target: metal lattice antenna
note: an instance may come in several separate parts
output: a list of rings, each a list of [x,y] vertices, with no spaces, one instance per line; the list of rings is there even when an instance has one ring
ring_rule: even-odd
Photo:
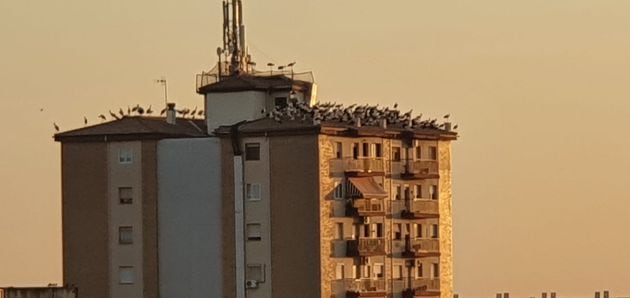
[[[245,41],[245,27],[243,23],[242,0],[223,0],[223,15],[224,19],[223,24],[223,52],[230,58],[226,57],[226,62],[229,62],[229,74],[232,75],[248,71],[250,64],[249,58]]]

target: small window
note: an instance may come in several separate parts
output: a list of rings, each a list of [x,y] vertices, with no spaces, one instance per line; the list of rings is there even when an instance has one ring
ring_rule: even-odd
[[[423,230],[422,232],[423,227],[422,224],[416,224],[415,227],[415,237],[418,238],[422,238],[423,236]]]
[[[264,282],[265,280],[265,266],[262,264],[247,264],[246,277],[247,280],[255,280],[259,282]]]
[[[424,274],[424,270],[423,265],[422,263],[418,263],[416,267],[416,278],[423,278]]]
[[[119,203],[122,204],[132,204],[133,202],[133,191],[131,187],[119,187],[118,191],[119,197]]]
[[[369,265],[363,265],[362,268],[362,277],[365,278],[370,278],[371,276],[371,266]]]
[[[354,279],[358,279],[360,276],[360,266],[354,265],[352,267],[352,278]]]
[[[430,189],[430,193],[431,199],[436,200],[439,198],[439,194],[438,187],[437,185],[431,185]]]
[[[119,244],[132,244],[133,242],[133,230],[131,226],[121,226],[123,227],[119,227]]]
[[[430,148],[429,146],[429,151],[430,159],[433,160],[437,160],[438,158],[437,147],[435,146],[431,146]]]
[[[399,264],[395,264],[393,268],[393,278],[396,279],[402,279],[403,277],[403,266]]]
[[[335,155],[337,159],[342,159],[343,155],[343,147],[341,142],[336,142],[335,145]]]
[[[253,223],[251,224],[247,224],[247,240],[250,241],[260,241],[262,240],[261,233],[261,225],[257,223]]]
[[[393,147],[392,150],[392,160],[395,161],[401,161],[401,147]]]
[[[394,239],[397,240],[401,240],[402,238],[402,224],[396,223],[398,224],[394,224]]]
[[[358,159],[359,155],[359,143],[353,143],[353,157],[354,159]]]
[[[246,160],[251,161],[261,160],[260,159],[260,144],[258,143],[247,143],[245,147]]]
[[[431,267],[432,270],[431,271],[432,275],[431,273],[432,278],[439,278],[440,276],[440,270],[439,263],[433,263]]]
[[[400,200],[402,197],[402,186],[400,185],[396,185],[396,191],[395,198],[396,200]]]
[[[345,279],[345,265],[342,263],[337,263],[336,268],[336,278],[337,280],[341,280]]]
[[[134,284],[135,280],[134,267],[132,266],[120,266],[119,269],[119,283],[122,284]]]
[[[344,233],[343,229],[344,229],[343,223],[336,223],[336,233],[335,238],[339,240],[343,240],[344,238]]]
[[[383,224],[381,223],[377,223],[376,226],[376,238],[382,238],[383,236]]]
[[[422,159],[422,148],[419,144],[415,149],[416,156],[416,160],[417,158],[418,160]]]
[[[247,200],[252,201],[257,201],[261,199],[261,186],[260,184],[252,183],[247,183],[246,186],[246,196]]]
[[[365,157],[369,157],[370,155],[370,144],[368,143],[364,143],[362,144],[363,150],[362,150],[363,155],[361,156]]]
[[[122,164],[129,164],[133,163],[133,151],[129,149],[120,149],[119,152],[119,163]]]
[[[378,143],[377,144],[373,144],[375,145],[374,148],[375,157],[378,158],[382,158],[383,154],[382,149],[382,144]]]
[[[280,108],[278,109],[283,109],[287,107],[288,105],[287,98],[285,97],[276,97],[274,101],[275,105],[275,107]]]
[[[405,200],[409,200],[412,199],[411,189],[410,189],[409,185],[404,185],[404,190]]]
[[[437,224],[432,224],[431,227],[431,237],[436,239],[439,238],[439,225]]]
[[[379,263],[374,265],[374,276],[378,278],[382,278],[384,275],[384,264]]]
[[[415,186],[415,198],[419,198],[418,199],[422,198],[422,185],[418,184],[416,185]]]
[[[333,193],[334,199],[340,200],[339,199],[344,199],[344,187],[343,183],[339,182],[335,182],[334,191],[334,195]]]

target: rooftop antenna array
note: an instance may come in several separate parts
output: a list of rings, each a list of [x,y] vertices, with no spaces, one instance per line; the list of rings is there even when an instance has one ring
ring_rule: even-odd
[[[236,75],[240,73],[247,73],[251,72],[254,65],[248,52],[245,40],[245,27],[243,23],[243,17],[242,0],[223,0],[223,48],[218,49],[219,58],[222,53],[225,57],[225,64],[227,64],[227,69],[223,73],[221,62],[219,68],[221,75]]]

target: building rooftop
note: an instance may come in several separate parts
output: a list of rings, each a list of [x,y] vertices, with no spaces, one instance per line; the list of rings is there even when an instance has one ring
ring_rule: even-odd
[[[202,75],[198,79],[198,87],[197,92],[201,94],[220,92],[256,91],[294,90],[299,89],[306,88],[310,83],[297,78],[293,79],[284,74],[268,75],[241,74],[240,75],[221,77],[221,80],[216,80],[215,76],[205,77]]]
[[[146,139],[184,138],[207,137],[205,121],[193,119],[178,118],[175,125],[167,123],[165,118],[161,117],[135,116],[126,116],[121,119],[59,133],[54,136],[54,140],[62,142],[86,142],[119,141]]]

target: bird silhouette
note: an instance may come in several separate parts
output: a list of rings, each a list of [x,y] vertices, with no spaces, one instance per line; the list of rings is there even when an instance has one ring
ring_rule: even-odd
[[[152,106],[150,105],[146,111],[147,114],[150,115],[153,113]]]
[[[56,132],[59,132],[60,130],[59,126],[54,122],[53,121],[53,125]]]
[[[203,110],[199,110],[198,112],[198,116],[203,116],[204,112]]]
[[[131,115],[131,109],[128,105],[127,110],[127,115]]]
[[[458,124],[454,125],[453,129],[455,130],[458,129]]]
[[[449,119],[450,118],[450,114],[447,114],[442,117],[445,119]]]
[[[109,112],[110,116],[117,120],[121,119],[114,113],[110,110]]]
[[[138,114],[142,115],[146,112],[145,111],[142,107],[138,107],[137,111],[138,113]]]
[[[166,112],[167,108],[165,108],[161,110],[160,115],[164,115]]]
[[[106,116],[102,114],[101,113],[98,117],[104,121],[106,120]]]
[[[121,117],[124,117],[125,116],[122,108],[119,109],[119,115],[120,113]]]
[[[84,115],[84,125],[87,125],[88,124],[88,120]]]

